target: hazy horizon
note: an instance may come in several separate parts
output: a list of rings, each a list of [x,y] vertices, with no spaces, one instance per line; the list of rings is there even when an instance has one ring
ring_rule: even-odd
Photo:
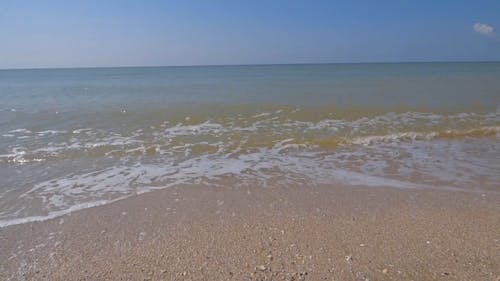
[[[209,64],[187,65],[127,65],[105,66],[78,66],[74,67],[70,66],[64,67],[24,67],[2,68],[0,70],[36,70],[79,69],[122,68],[173,68],[180,67],[178,68],[187,67],[226,67],[249,66],[265,66],[310,65],[333,65],[340,64],[338,65],[347,64],[418,64],[458,64],[463,63],[467,64],[482,63],[500,63],[500,60],[482,61],[477,61],[473,60],[467,61],[453,61],[448,61],[378,61],[356,62],[314,62],[310,63],[306,62],[302,63],[265,63],[243,64]]]

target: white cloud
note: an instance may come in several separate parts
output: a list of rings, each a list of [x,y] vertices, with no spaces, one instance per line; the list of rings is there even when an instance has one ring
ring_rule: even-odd
[[[485,35],[489,35],[493,34],[494,30],[495,29],[491,26],[487,24],[477,23],[476,22],[473,26],[473,30],[481,34]]]

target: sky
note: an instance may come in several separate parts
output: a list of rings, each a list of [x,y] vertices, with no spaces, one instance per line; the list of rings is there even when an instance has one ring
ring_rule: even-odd
[[[318,0],[139,0],[132,1],[126,0],[0,0],[0,68],[90,67],[117,66],[219,65],[232,64],[329,63],[360,62],[443,61],[500,61],[500,1],[496,0],[365,0],[326,1]]]

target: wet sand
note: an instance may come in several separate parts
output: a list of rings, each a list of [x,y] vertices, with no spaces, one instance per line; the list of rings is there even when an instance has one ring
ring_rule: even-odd
[[[104,206],[88,209],[48,221],[11,226],[0,229],[0,280],[500,280],[500,195],[495,193],[455,192],[428,190],[330,186],[274,188],[237,187],[229,182],[223,186],[183,186],[136,196]]]

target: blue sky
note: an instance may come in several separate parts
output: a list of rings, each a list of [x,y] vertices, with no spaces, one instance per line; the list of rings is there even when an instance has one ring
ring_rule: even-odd
[[[162,1],[92,0],[79,1],[61,0],[1,0],[0,5],[0,68],[168,65],[245,64],[280,63],[371,62],[420,61],[466,61],[473,60],[500,61],[500,20],[500,0],[459,1],[433,0],[352,1],[288,0],[166,0]]]

